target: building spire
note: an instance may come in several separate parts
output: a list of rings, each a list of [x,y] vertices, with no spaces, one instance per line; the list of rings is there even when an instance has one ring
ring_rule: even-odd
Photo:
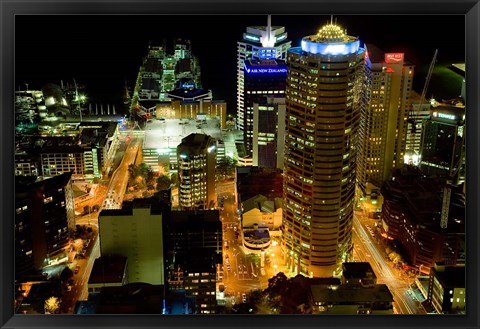
[[[271,34],[271,15],[268,15],[267,20],[267,39],[269,44],[270,44]]]

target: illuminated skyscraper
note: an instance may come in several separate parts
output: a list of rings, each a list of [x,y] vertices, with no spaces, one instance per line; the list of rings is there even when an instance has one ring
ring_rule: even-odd
[[[358,130],[361,109],[363,105],[362,92],[362,84],[365,78],[364,49],[360,47],[359,39],[348,35],[338,26],[332,23],[321,28],[317,34],[304,37],[300,47],[290,48],[287,56],[288,73],[286,95],[286,124],[284,180],[283,238],[282,245],[286,259],[286,263],[294,272],[317,277],[328,277],[339,274],[341,263],[350,260],[353,247],[352,242],[352,224],[354,200]]]
[[[209,209],[214,207],[216,199],[215,184],[216,145],[214,139],[208,135],[193,133],[182,139],[182,143],[177,146],[178,171],[179,181],[179,205],[183,210],[204,209]]]
[[[285,61],[281,60],[246,60],[244,63],[245,68],[244,85],[244,105],[245,111],[244,116],[244,143],[246,152],[248,157],[253,157],[252,151],[256,147],[253,145],[254,139],[254,120],[255,116],[254,111],[255,103],[267,102],[265,98],[275,96],[280,97],[284,97],[285,93],[287,70]]]
[[[414,65],[404,60],[404,53],[385,53],[374,45],[368,44],[366,48],[366,56],[365,60],[366,66],[365,94],[366,105],[363,109],[359,132],[359,149],[357,169],[357,182],[362,196],[368,194],[366,186],[369,182],[379,189],[384,181],[390,180],[392,173],[392,169],[401,167],[404,162],[406,142],[408,109],[410,108],[410,98],[414,69]]]
[[[243,131],[245,126],[245,119],[244,88],[244,77],[245,71],[244,66],[244,62],[249,59],[281,59],[285,60],[287,56],[287,51],[292,42],[287,39],[287,34],[284,27],[278,26],[271,26],[269,14],[267,26],[259,26],[247,27],[247,31],[243,35],[243,39],[237,43],[237,118],[237,128]]]

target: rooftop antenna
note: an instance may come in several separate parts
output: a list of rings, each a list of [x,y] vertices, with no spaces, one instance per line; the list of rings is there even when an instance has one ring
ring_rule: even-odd
[[[268,43],[270,43],[271,33],[271,15],[268,15],[267,20],[267,37]]]
[[[333,25],[333,13],[331,16],[331,20],[330,24]]]

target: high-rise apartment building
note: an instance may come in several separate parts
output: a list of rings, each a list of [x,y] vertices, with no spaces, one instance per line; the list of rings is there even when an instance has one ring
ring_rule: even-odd
[[[254,116],[254,103],[263,102],[266,97],[275,95],[284,97],[286,85],[287,68],[284,60],[271,60],[246,60],[244,64],[245,65],[244,88],[244,143],[247,156],[252,157],[253,144]]]
[[[207,135],[193,133],[182,139],[182,143],[177,146],[178,176],[179,178],[179,205],[183,210],[202,209],[208,209],[213,208],[216,200],[215,183],[216,144],[214,139]]]
[[[410,96],[414,70],[414,66],[404,60],[404,53],[385,53],[374,45],[367,44],[365,56],[366,70],[366,76],[364,88],[365,92],[365,105],[361,114],[359,134],[359,145],[357,169],[357,180],[360,193],[365,196],[367,183],[371,183],[378,188],[392,176],[392,169],[403,166],[405,153],[408,111],[410,107]]]
[[[271,26],[271,19],[269,15],[267,26],[255,26],[247,27],[247,31],[243,35],[243,39],[237,43],[237,129],[244,131],[245,113],[245,90],[244,85],[245,69],[244,64],[247,59],[281,59],[285,60],[287,56],[287,51],[291,44],[285,31],[285,27],[279,26]]]
[[[286,121],[285,148],[283,238],[282,245],[286,259],[286,263],[294,272],[316,277],[329,277],[340,274],[342,262],[350,260],[353,247],[352,242],[352,224],[355,188],[358,130],[363,101],[362,96],[362,88],[365,77],[364,49],[360,47],[360,39],[347,35],[340,26],[331,23],[322,27],[317,34],[304,37],[300,47],[290,48],[287,54],[288,73],[286,95]]]
[[[43,267],[57,263],[62,259],[66,260],[69,232],[75,230],[73,192],[71,182],[72,173],[67,173],[36,182],[27,182],[21,177],[16,177],[15,206],[16,211],[15,218],[15,268],[16,276],[27,273],[33,270],[41,270]]]

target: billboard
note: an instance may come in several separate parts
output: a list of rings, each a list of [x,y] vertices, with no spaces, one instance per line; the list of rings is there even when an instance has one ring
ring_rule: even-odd
[[[390,64],[401,63],[404,61],[404,53],[385,53],[385,62]]]

